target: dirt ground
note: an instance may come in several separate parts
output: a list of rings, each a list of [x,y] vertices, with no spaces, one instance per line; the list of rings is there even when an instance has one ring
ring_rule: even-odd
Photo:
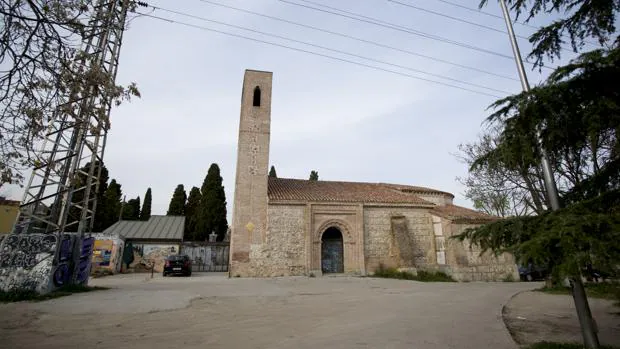
[[[502,320],[501,309],[515,293],[541,286],[527,283],[423,283],[403,280],[345,277],[299,277],[258,279],[228,278],[224,275],[196,273],[190,278],[157,276],[152,280],[146,274],[119,275],[91,280],[91,285],[112,287],[108,290],[78,294],[38,303],[17,303],[0,305],[0,348],[147,348],[354,348],[497,348],[517,348]]]
[[[562,342],[582,342],[581,332],[572,297],[568,295],[554,295],[535,292],[523,292],[516,295],[509,301],[503,311],[505,322],[510,332],[517,343],[525,345],[541,341]],[[601,344],[620,346],[620,308],[613,306],[613,301],[607,300],[590,298],[589,302],[592,314],[597,325]]]

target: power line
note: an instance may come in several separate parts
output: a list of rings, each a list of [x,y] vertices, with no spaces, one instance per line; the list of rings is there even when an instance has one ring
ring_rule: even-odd
[[[505,34],[505,30],[500,29],[493,27],[470,21],[431,10],[420,7],[407,3],[402,2],[395,0],[387,0],[387,1],[406,7],[443,17],[448,18],[452,20],[464,23],[482,28],[500,33]],[[527,40],[529,39],[526,36],[516,35],[516,37]]]
[[[367,60],[373,62],[391,66],[438,78],[456,82],[474,87],[480,88],[502,93],[509,95],[510,92],[478,84],[472,83],[458,79],[452,78],[444,75],[426,72],[426,71],[410,67],[384,61],[332,48],[303,41],[294,39],[276,34],[261,31],[254,29],[231,24],[194,15],[174,10],[167,9],[156,6],[151,6],[152,8],[163,11],[187,17],[222,25],[273,37],[322,49],[333,52]]]
[[[498,98],[502,97],[493,94],[447,83],[413,75],[372,65],[341,58],[307,50],[289,46],[277,43],[259,39],[206,27],[192,24],[171,19],[152,15],[143,13],[139,13],[143,16],[167,22],[198,29],[222,34],[270,45],[326,58],[356,65],[407,77],[418,80],[429,82],[440,85],[454,88],[478,94]]]
[[[371,17],[333,7],[308,0],[297,0],[318,6],[338,11],[344,13],[344,14],[337,13],[285,0],[278,0],[278,1],[323,12],[332,14],[376,25],[390,28],[396,30],[406,32],[411,34],[418,35],[431,39],[444,42],[482,52],[495,55],[504,58],[512,60],[511,56],[464,43],[439,36],[418,31],[414,29],[384,21]],[[551,70],[556,68],[543,65],[540,67]],[[526,59],[525,61],[532,66],[537,66],[533,63],[532,63]],[[360,17],[361,18],[352,17],[348,15]]]
[[[403,32],[446,43],[493,55],[511,60],[514,58],[509,55],[503,54],[499,52],[490,50],[439,36],[423,32],[404,26],[398,25],[348,11],[330,7],[343,13],[335,12],[319,8],[298,3],[286,0],[278,0],[278,1],[292,5],[330,14],[347,18],[362,22],[371,24]],[[317,4],[320,6],[327,8],[329,6]],[[311,1],[305,1],[309,3]]]
[[[278,17],[268,15],[219,3],[206,0],[199,0],[199,1],[213,5],[222,7],[274,20],[313,30],[362,42],[376,46],[393,50],[419,57],[470,70],[498,77],[515,81],[519,81],[516,78],[509,76],[470,66],[457,63],[439,58],[392,46],[373,41],[350,35],[325,29],[319,27],[308,25]]]
[[[435,0],[455,7],[457,7],[476,13],[496,18],[503,20],[503,17],[489,12],[483,11],[479,9],[473,8],[446,0]],[[541,28],[528,23],[524,21],[516,21],[515,19],[514,23],[527,27],[538,30]],[[601,46],[596,43],[589,41],[584,40],[585,43],[595,46]],[[564,33],[562,36],[570,38],[570,36]],[[305,0],[300,0],[303,1]],[[392,0],[387,0],[390,1]],[[568,50],[571,51],[573,50]]]
[[[423,8],[407,3],[395,0],[387,0],[387,1],[406,7],[443,17],[456,21],[468,24],[504,34],[506,34],[505,30],[500,29],[488,26],[470,21],[431,10]],[[514,34],[516,37],[522,39],[529,41],[528,37]],[[565,51],[572,52],[572,50],[561,46],[560,48]],[[304,1],[306,0],[299,0]]]

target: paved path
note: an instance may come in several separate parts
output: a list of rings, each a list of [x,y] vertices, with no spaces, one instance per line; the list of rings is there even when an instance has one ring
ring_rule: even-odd
[[[0,347],[5,348],[150,348],[310,348],[314,349],[341,348],[476,348],[517,348],[504,326],[501,315],[502,306],[517,292],[540,286],[532,283],[422,283],[409,281],[367,278],[341,277],[250,279],[229,279],[222,275],[196,273],[190,278],[174,277],[147,279],[147,274],[121,275],[92,280],[91,285],[114,287],[109,290],[78,294],[39,303],[24,303],[0,305]]]
[[[511,299],[505,309],[505,320],[516,341],[520,344],[530,344],[544,340],[555,342],[582,342],[582,335],[573,300],[570,295],[552,295],[539,292],[522,292]],[[620,346],[620,309],[614,306],[611,300],[588,298],[592,314],[597,324],[601,344]]]

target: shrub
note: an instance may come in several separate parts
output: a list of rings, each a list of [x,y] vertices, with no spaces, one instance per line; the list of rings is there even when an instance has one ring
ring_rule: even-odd
[[[378,268],[373,275],[374,277],[388,278],[410,280],[426,282],[454,282],[455,280],[450,276],[442,272],[418,271],[416,276],[412,273],[405,271],[400,271],[395,268],[387,268],[381,263]]]

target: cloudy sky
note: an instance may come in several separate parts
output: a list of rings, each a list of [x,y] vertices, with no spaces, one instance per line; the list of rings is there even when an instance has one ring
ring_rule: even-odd
[[[151,17],[140,17],[132,20],[123,41],[118,78],[120,84],[137,83],[142,97],[113,110],[105,157],[110,176],[120,182],[127,197],[143,196],[149,186],[153,191],[153,214],[165,214],[174,188],[179,184],[200,187],[211,163],[220,164],[231,216],[242,80],[245,69],[273,71],[272,125],[270,159],[280,177],[307,178],[311,170],[317,170],[322,180],[385,182],[426,186],[454,193],[456,204],[472,207],[463,196],[464,188],[454,178],[467,175],[467,168],[454,157],[460,143],[475,141],[494,97],[338,60],[179,24],[184,23],[275,43],[499,96],[519,92],[520,87],[506,34],[400,5],[386,0],[311,0],[317,3],[356,13],[410,29],[396,30],[291,4],[296,3],[337,12],[302,0],[189,0],[177,1],[151,0],[151,5],[219,22],[272,34],[400,66],[389,65],[228,26],[161,10],[140,10],[155,16],[173,19],[178,23],[165,22]],[[503,20],[467,10],[439,0],[397,0],[415,6],[505,31]],[[387,45],[411,54],[220,6],[214,4],[222,4]],[[532,71],[530,66],[529,77],[532,84],[539,83],[550,71]],[[443,63],[438,59],[509,77],[505,78]],[[483,11],[497,15],[502,13],[494,0]],[[516,24],[518,35],[527,36],[533,32],[532,28]],[[475,9],[477,0],[449,0]],[[490,88],[486,89],[444,79],[437,75]],[[522,51],[528,54],[531,48],[526,40],[520,40]],[[8,193],[10,197],[21,198],[21,190],[13,188]],[[436,40],[437,35],[463,45],[459,46]],[[461,47],[474,46],[496,54]]]

